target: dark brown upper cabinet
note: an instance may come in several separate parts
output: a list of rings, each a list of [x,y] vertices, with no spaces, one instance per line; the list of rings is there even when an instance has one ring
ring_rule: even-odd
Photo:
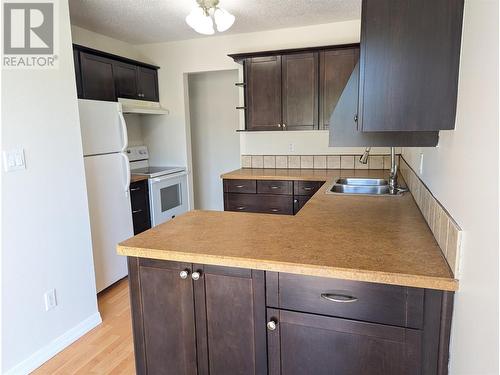
[[[282,130],[281,97],[281,56],[269,56],[267,57],[260,57],[250,58],[245,61],[245,71],[247,86],[246,94],[247,112],[247,130]]]
[[[282,56],[282,126],[283,130],[313,130],[318,128],[318,52],[297,54],[286,55]]]
[[[359,59],[359,48],[349,48],[347,49],[337,49],[325,50],[320,52],[320,81],[319,124],[319,129],[328,129],[331,114],[335,108],[344,89]]]
[[[138,99],[138,86],[137,67],[134,65],[126,63],[116,61],[114,64],[114,78],[117,96],[117,97],[133,99]]]
[[[75,72],[77,81],[78,97],[84,99],[89,99],[111,101],[115,101],[119,98],[135,99],[153,101],[159,101],[158,75],[157,73],[158,67],[137,61],[114,55],[82,46],[77,45],[73,45],[74,51]]]
[[[159,101],[158,82],[158,78],[157,71],[158,70],[139,66],[137,67],[138,77],[138,84],[139,90],[138,95],[141,100],[155,101]]]
[[[230,55],[235,61],[244,63],[245,79],[245,88],[246,130],[311,130],[327,128],[330,114],[345,86],[353,69],[359,58],[359,44],[344,45],[261,52],[242,54]]]
[[[80,58],[82,82],[82,98],[88,99],[108,101],[116,101],[116,97],[113,73],[113,61],[107,58],[87,53],[81,52],[80,54]]]
[[[456,109],[463,12],[464,0],[406,0],[402,1],[384,0],[373,1],[363,0],[362,5],[359,98],[358,117],[360,129],[365,132],[384,131],[430,131],[454,129]]]

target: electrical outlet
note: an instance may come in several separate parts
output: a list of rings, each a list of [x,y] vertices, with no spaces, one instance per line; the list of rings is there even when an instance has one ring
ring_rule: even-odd
[[[424,154],[422,153],[420,153],[420,158],[419,169],[419,173],[421,176],[423,172],[424,160]]]
[[[26,169],[24,151],[22,147],[17,148],[13,149],[3,152],[4,170],[7,172]]]
[[[295,150],[295,144],[293,143],[289,143],[288,147],[288,151],[290,152],[294,152]]]
[[[44,294],[45,306],[46,311],[48,311],[56,307],[57,305],[56,293],[55,289],[51,289]]]

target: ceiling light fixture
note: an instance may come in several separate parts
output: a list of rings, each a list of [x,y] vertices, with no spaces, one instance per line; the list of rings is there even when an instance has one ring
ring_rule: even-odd
[[[229,29],[233,24],[235,20],[234,16],[224,9],[218,6],[220,0],[196,0],[197,4],[196,8],[194,8],[186,18],[187,24],[200,34],[211,35],[215,33],[214,26],[214,20],[218,32],[223,32]]]

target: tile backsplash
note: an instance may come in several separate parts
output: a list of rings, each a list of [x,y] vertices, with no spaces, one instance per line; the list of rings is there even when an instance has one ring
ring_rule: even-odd
[[[462,238],[462,230],[447,211],[433,195],[430,191],[406,162],[404,158],[400,158],[400,171],[414,199],[421,211],[435,238],[455,277],[458,278],[459,272],[461,240]]]
[[[241,164],[242,168],[268,168],[291,169],[390,169],[390,155],[370,155],[367,164],[363,164],[359,162],[360,155],[241,155]]]

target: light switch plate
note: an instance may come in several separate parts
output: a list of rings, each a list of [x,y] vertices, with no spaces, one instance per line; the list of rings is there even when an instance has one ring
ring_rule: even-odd
[[[48,311],[56,307],[57,306],[57,302],[55,289],[50,289],[52,290],[48,290],[44,295],[45,307],[46,311]]]
[[[24,150],[22,147],[20,147],[9,150],[3,151],[4,171],[8,172],[26,169]]]

